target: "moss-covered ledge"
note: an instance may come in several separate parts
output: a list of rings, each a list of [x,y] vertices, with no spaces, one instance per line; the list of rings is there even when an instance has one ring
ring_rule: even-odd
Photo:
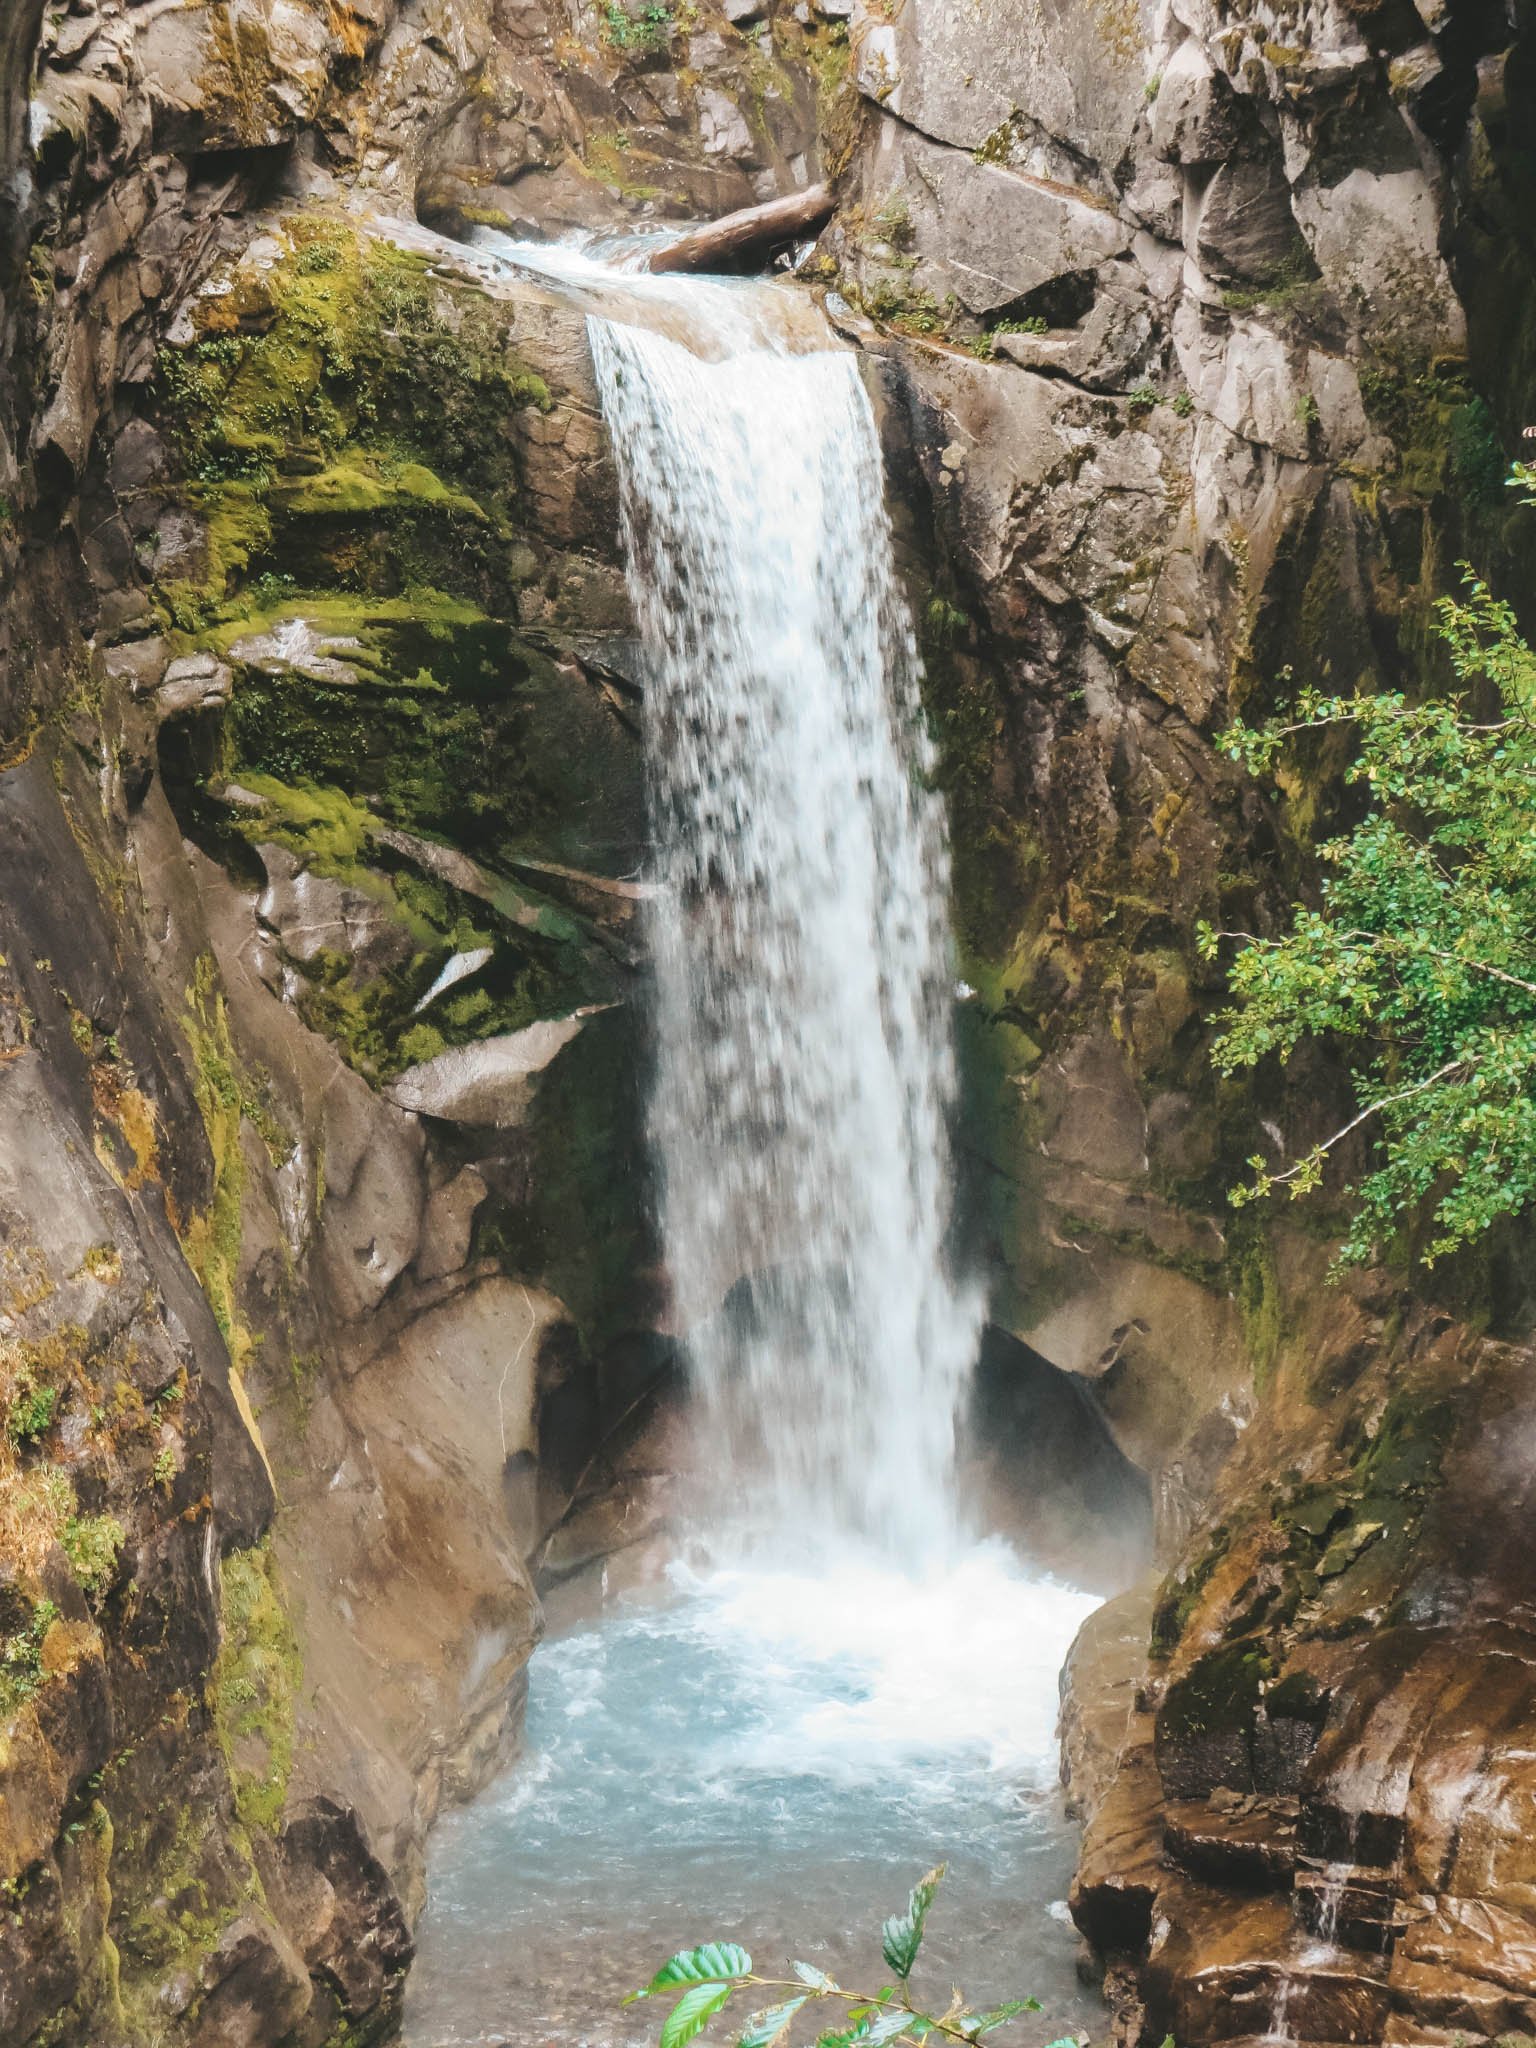
[[[299,214],[258,236],[181,310],[159,355],[145,431],[156,436],[136,502],[155,638],[117,659],[176,679],[201,658],[225,684],[161,731],[159,760],[185,826],[233,872],[259,887],[289,999],[375,1082],[445,1049],[626,995],[633,947],[593,922],[586,882],[631,870],[644,836],[638,745],[622,691],[571,654],[625,625],[610,532],[594,545],[593,509],[608,492],[579,315],[488,294],[423,251],[339,217]],[[469,856],[470,866],[434,858],[435,846]]]

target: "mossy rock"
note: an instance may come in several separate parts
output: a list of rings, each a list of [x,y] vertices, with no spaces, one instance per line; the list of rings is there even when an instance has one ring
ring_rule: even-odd
[[[282,1815],[293,1758],[295,1707],[303,1677],[299,1646],[268,1544],[229,1555],[221,1564],[221,1644],[209,1689],[209,1702],[229,1770],[239,1817],[249,1826],[272,1830]]]
[[[1170,1686],[1156,1723],[1156,1754],[1166,1794],[1175,1798],[1203,1798],[1220,1786],[1243,1792],[1254,1788],[1253,1741],[1264,1686],[1277,1674],[1269,1651],[1251,1640],[1225,1645],[1205,1654],[1182,1679]]]
[[[1153,1609],[1150,1638],[1151,1651],[1154,1657],[1165,1658],[1176,1648],[1206,1586],[1230,1549],[1232,1532],[1224,1525],[1219,1525],[1210,1532],[1205,1549],[1195,1562],[1183,1570],[1170,1574],[1161,1587]]]
[[[287,255],[260,278],[244,273],[225,290],[199,299],[195,339],[160,351],[156,406],[180,457],[188,502],[207,524],[208,542],[202,578],[178,577],[158,592],[168,621],[187,628],[213,622],[245,576],[299,566],[312,579],[317,556],[340,584],[386,592],[425,580],[510,607],[509,523],[520,496],[515,416],[520,407],[549,408],[548,387],[514,357],[499,309],[477,295],[436,284],[421,256],[358,235],[344,223],[319,219],[289,225]]]
[[[385,601],[294,595],[218,627],[211,641],[237,669],[225,757],[230,776],[341,788],[377,818],[470,851],[493,864],[523,852],[611,874],[632,868],[646,836],[640,747],[595,690],[518,635],[513,625],[437,590]],[[318,652],[288,666],[271,654],[297,626]]]

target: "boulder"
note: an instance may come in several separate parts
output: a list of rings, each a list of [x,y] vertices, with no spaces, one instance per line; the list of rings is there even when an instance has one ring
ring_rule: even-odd
[[[191,2039],[192,2048],[259,2048],[273,2038],[274,2029],[283,2034],[295,2028],[311,2004],[312,1992],[308,1970],[291,1941],[270,1918],[250,1912],[228,1926],[201,1967],[199,1982],[202,1994]]]
[[[1060,277],[1093,272],[1128,249],[1131,233],[1094,195],[991,163],[917,135],[906,135],[890,164],[882,171],[887,204],[898,201],[907,209],[911,252],[918,260],[910,284],[941,298],[950,290],[968,312],[980,316],[996,313]],[[866,204],[875,214],[883,200],[875,193]]]
[[[1028,121],[1049,136],[1070,139],[1074,154],[1108,167],[1119,163],[1128,150],[1144,104],[1144,46],[1151,13],[1134,0],[1104,25],[1088,29],[1072,0],[1050,0],[1027,14],[1018,0],[975,0],[962,11],[941,0],[910,0],[891,17],[859,0],[852,18],[853,71],[860,90],[910,128],[969,152],[1008,132],[1016,114],[1027,109]]]
[[[1151,106],[1151,140],[1154,153],[1166,162],[1186,166],[1220,164],[1241,156],[1258,154],[1260,138],[1252,103],[1241,100],[1224,72],[1219,71],[1197,37],[1185,38],[1161,71]]]
[[[1308,264],[1287,189],[1276,165],[1262,160],[1239,159],[1222,163],[1212,177],[1199,206],[1194,243],[1201,267],[1218,281],[1269,283]]]
[[[390,1101],[415,1115],[468,1125],[515,1127],[526,1120],[539,1077],[582,1027],[582,1012],[567,1017],[541,1021],[519,1031],[450,1050],[397,1076],[385,1089]]]
[[[1037,333],[998,331],[993,340],[994,353],[1025,368],[1060,376],[1089,390],[1123,392],[1136,382],[1153,352],[1158,325],[1154,308],[1145,292],[1101,280],[1091,307],[1078,326]]]

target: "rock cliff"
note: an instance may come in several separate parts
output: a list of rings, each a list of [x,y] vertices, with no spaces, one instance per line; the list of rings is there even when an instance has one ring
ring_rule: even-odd
[[[1303,786],[1255,789],[1211,748],[1230,711],[1298,680],[1434,682],[1425,615],[1464,553],[1499,578],[1529,570],[1532,538],[1501,488],[1531,385],[1530,54],[1501,11],[1467,4],[1139,6],[1132,0],[581,6],[574,0],[19,0],[0,23],[0,1403],[0,2041],[357,2048],[394,2027],[432,1816],[508,1753],[539,1613],[532,1576],[620,1541],[654,1476],[632,1442],[670,1360],[640,1139],[635,865],[645,849],[636,697],[607,456],[578,311],[535,285],[488,285],[467,238],[713,215],[830,175],[839,212],[800,268],[877,386],[956,846],[969,1230],[994,1279],[994,1358],[1074,1376],[1151,1490],[1166,1582],[1113,1608],[1076,1654],[1067,1747],[1088,1833],[1074,1910],[1102,1952],[1126,2037],[1436,2040],[1533,2028],[1525,1754],[1535,1722],[1524,1572],[1526,1307],[1516,1240],[1427,1300],[1400,1274],[1330,1290],[1316,1239],[1233,1220],[1224,1192],[1262,1136],[1302,1144],[1343,1097],[1326,1063],[1218,1087],[1203,1054],[1219,983],[1193,953],[1195,919],[1271,921],[1312,882],[1307,847],[1339,801],[1327,758]]]

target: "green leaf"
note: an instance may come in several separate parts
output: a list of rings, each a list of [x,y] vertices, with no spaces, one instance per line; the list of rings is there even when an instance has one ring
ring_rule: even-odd
[[[737,2043],[737,2048],[775,2048],[775,2044],[781,2041],[795,2016],[808,2001],[810,1993],[805,1993],[751,2015]]]
[[[908,2029],[914,2016],[903,2008],[881,2014],[878,2018],[866,2018],[855,2030],[850,2039],[856,2048],[881,2048],[881,2044],[892,2041]]]
[[[928,1872],[911,1892],[906,1913],[886,1920],[882,1930],[882,1950],[886,1963],[904,1982],[910,1977],[921,1943],[927,1914],[947,1867],[943,1863]]]
[[[704,2029],[710,2020],[728,2001],[736,1988],[733,1982],[703,1982],[693,1986],[684,1993],[672,2010],[661,2030],[659,2048],[682,2048]]]
[[[1020,2000],[1010,2001],[980,2013],[968,2016],[962,2024],[967,2035],[974,2040],[1015,2018],[1022,2013],[1041,2010],[1039,2001],[1031,1997]],[[1063,2043],[1052,2043],[1050,2048],[1063,2048]]]
[[[795,1975],[814,1990],[832,1992],[838,1988],[832,1978],[815,1966],[801,1961],[795,1961],[792,1966]]]
[[[750,1956],[740,1945],[729,1943],[710,1943],[674,1954],[661,1968],[644,1988],[628,1995],[626,2004],[684,1984],[736,1982],[751,1974],[752,1961]]]

